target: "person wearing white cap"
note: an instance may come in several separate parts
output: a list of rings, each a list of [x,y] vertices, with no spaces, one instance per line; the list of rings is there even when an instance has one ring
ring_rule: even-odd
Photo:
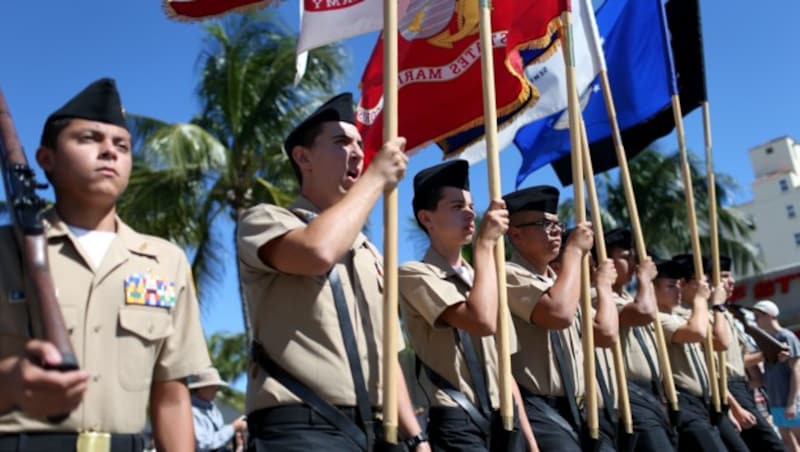
[[[239,417],[230,424],[225,425],[221,412],[213,402],[220,388],[230,386],[222,380],[216,368],[211,367],[187,378],[187,383],[191,393],[192,411],[195,430],[195,446],[197,452],[205,452],[229,450],[228,445],[235,445],[235,450],[241,450],[244,445],[242,435],[247,431],[247,424],[244,416]]]
[[[785,446],[788,451],[800,451],[800,417],[798,413],[797,399],[800,386],[800,340],[789,330],[781,326],[778,320],[780,312],[776,304],[769,300],[760,300],[751,308],[755,314],[756,324],[778,340],[788,346],[789,353],[782,353],[778,361],[773,363],[765,361],[764,379],[774,424],[778,427]]]

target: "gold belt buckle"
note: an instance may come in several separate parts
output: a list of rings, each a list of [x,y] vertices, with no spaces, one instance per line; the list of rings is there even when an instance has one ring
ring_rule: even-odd
[[[76,448],[76,452],[111,452],[111,434],[109,433],[88,431],[83,431],[78,433]]]

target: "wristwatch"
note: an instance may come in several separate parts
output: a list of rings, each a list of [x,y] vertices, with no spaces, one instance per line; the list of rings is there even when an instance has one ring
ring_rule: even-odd
[[[424,431],[422,431],[410,438],[408,438],[404,441],[409,450],[413,451],[419,444],[423,443],[428,441],[428,437]]]
[[[725,305],[723,304],[715,304],[711,306],[711,309],[717,311],[721,313],[726,311],[727,309]]]

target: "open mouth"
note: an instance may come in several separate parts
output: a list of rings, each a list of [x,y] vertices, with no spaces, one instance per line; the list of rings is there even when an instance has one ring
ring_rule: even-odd
[[[357,168],[352,168],[354,169],[349,169],[346,174],[346,176],[354,181],[358,179],[360,175],[360,170]]]

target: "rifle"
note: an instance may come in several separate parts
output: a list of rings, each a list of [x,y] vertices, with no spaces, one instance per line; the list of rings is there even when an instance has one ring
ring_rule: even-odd
[[[34,297],[28,297],[28,303],[38,303],[41,316],[43,339],[53,344],[60,352],[62,360],[60,364],[55,366],[44,365],[48,369],[64,371],[75,370],[79,367],[56,295],[55,288],[49,266],[47,251],[47,244],[41,214],[45,201],[36,194],[35,190],[45,188],[46,184],[36,183],[34,172],[30,167],[18,138],[8,106],[2,91],[0,89],[0,165],[14,233],[20,252],[24,273],[33,285]],[[67,414],[48,418],[54,422],[59,422],[67,418]]]
[[[743,324],[746,333],[754,339],[759,349],[764,355],[765,360],[771,363],[777,362],[779,353],[783,351],[789,351],[787,346],[759,327],[753,322],[747,320],[743,311],[743,307],[735,304],[729,304],[728,307],[732,315]]]

